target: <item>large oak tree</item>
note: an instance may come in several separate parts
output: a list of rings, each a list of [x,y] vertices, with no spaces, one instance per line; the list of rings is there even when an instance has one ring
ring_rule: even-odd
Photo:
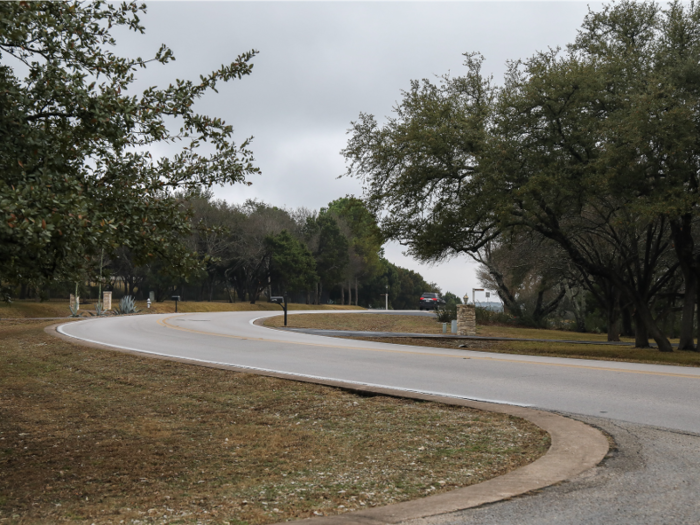
[[[190,229],[186,212],[173,193],[202,186],[241,182],[256,172],[247,140],[237,146],[232,140],[233,128],[220,119],[198,114],[192,109],[196,100],[222,83],[251,74],[253,51],[242,54],[221,68],[196,80],[176,80],[165,88],[151,87],[139,94],[133,92],[134,75],[151,62],[166,64],[175,58],[165,45],[150,59],[120,57],[114,50],[116,43],[110,31],[119,25],[138,33],[145,32],[138,15],[146,8],[133,2],[120,5],[100,2],[2,2],[0,12],[0,280],[16,282],[71,278],[82,272],[101,251],[127,247],[142,261],[158,257],[183,272],[200,263],[181,241]],[[153,158],[150,151],[156,144],[179,144],[179,152],[170,158]]]
[[[345,155],[349,163],[348,173],[363,180],[368,204],[377,212],[384,212],[382,227],[387,236],[409,245],[410,252],[422,259],[436,261],[461,253],[475,254],[495,238],[521,231],[532,231],[552,241],[582,274],[609,284],[634,306],[639,346],[647,345],[647,332],[664,352],[672,350],[654,315],[653,302],[669,286],[680,267],[685,278],[683,347],[692,348],[692,312],[700,258],[692,229],[699,214],[700,160],[700,65],[697,60],[700,43],[700,7],[675,2],[663,9],[652,3],[620,2],[588,14],[575,42],[564,51],[554,49],[511,64],[500,88],[482,74],[479,55],[467,55],[468,73],[462,77],[445,77],[438,83],[414,82],[385,125],[381,125],[369,114],[354,122]]]

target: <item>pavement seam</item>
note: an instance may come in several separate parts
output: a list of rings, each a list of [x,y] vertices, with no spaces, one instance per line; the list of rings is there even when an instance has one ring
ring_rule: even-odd
[[[301,521],[311,521],[316,525],[343,525],[394,524],[413,519],[422,518],[459,511],[513,498],[572,478],[599,464],[606,456],[609,450],[608,440],[603,433],[591,426],[555,413],[519,406],[498,404],[394,389],[386,387],[363,385],[328,379],[317,379],[279,372],[254,370],[233,365],[210,363],[149,353],[144,351],[119,349],[108,345],[84,341],[61,333],[57,329],[63,322],[45,327],[46,333],[83,346],[191,364],[329,386],[361,393],[368,393],[461,406],[524,418],[549,433],[551,440],[551,446],[547,453],[534,462],[503,475],[484,482],[437,495],[390,505],[338,515],[309,518]]]

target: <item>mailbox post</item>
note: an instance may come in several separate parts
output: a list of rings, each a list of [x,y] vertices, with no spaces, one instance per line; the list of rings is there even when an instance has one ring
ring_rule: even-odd
[[[175,313],[179,312],[178,311],[178,301],[180,300],[180,296],[172,296],[172,298],[175,302]]]
[[[287,327],[287,295],[285,292],[284,296],[271,296],[269,301],[278,304],[283,308],[284,314],[284,326]]]

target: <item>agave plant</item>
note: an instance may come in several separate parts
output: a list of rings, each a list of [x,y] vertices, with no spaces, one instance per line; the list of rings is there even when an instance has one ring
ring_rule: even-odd
[[[136,313],[140,312],[140,310],[136,308],[135,299],[133,296],[124,296],[120,301],[118,307],[112,310],[117,315],[122,315]]]
[[[98,316],[102,316],[105,314],[105,310],[102,303],[101,302],[97,302],[95,305],[96,315]]]
[[[70,317],[80,317],[80,314],[78,313],[79,309],[79,305],[76,301],[76,304],[73,306],[69,306],[69,309],[71,313]]]

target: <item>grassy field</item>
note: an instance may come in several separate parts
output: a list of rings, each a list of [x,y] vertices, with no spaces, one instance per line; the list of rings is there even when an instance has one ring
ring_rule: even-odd
[[[637,349],[631,346],[622,346],[549,342],[493,341],[422,338],[360,338],[382,342],[444,348],[462,348],[470,350],[515,354],[564,357],[692,366],[700,366],[700,352],[678,351],[670,353],[662,353],[655,349]],[[442,324],[430,317],[375,314],[335,314],[331,315],[315,314],[298,314],[288,318],[289,327],[343,330],[351,330],[433,334],[442,333]],[[496,326],[477,326],[477,336],[581,341],[606,341],[606,336],[602,334],[585,334],[573,332]],[[265,321],[265,326],[278,327],[283,325],[283,317],[273,317]]]
[[[549,447],[548,435],[524,420],[457,407],[378,396],[362,396],[332,388],[87,348],[51,336],[42,331],[49,321],[1,321],[0,334],[0,523],[228,523],[256,525],[319,515],[329,515],[426,496],[482,481],[537,459]]]
[[[68,300],[57,300],[53,299],[45,302],[19,300],[15,300],[9,305],[0,302],[0,319],[17,318],[68,317],[70,313]],[[253,305],[247,302],[230,303],[226,302],[206,302],[186,301],[178,303],[178,312],[186,313],[191,312],[249,311],[281,311],[281,307],[277,304],[262,300]],[[141,309],[141,313],[173,313],[175,309],[175,301],[167,301],[152,304],[150,309],[147,308],[146,301],[137,301],[137,307]],[[312,305],[289,303],[288,310],[330,310],[359,309],[354,306],[328,305]],[[87,316],[95,312],[95,300],[87,303],[81,303],[80,314]],[[112,302],[113,307],[118,306],[118,300]]]

